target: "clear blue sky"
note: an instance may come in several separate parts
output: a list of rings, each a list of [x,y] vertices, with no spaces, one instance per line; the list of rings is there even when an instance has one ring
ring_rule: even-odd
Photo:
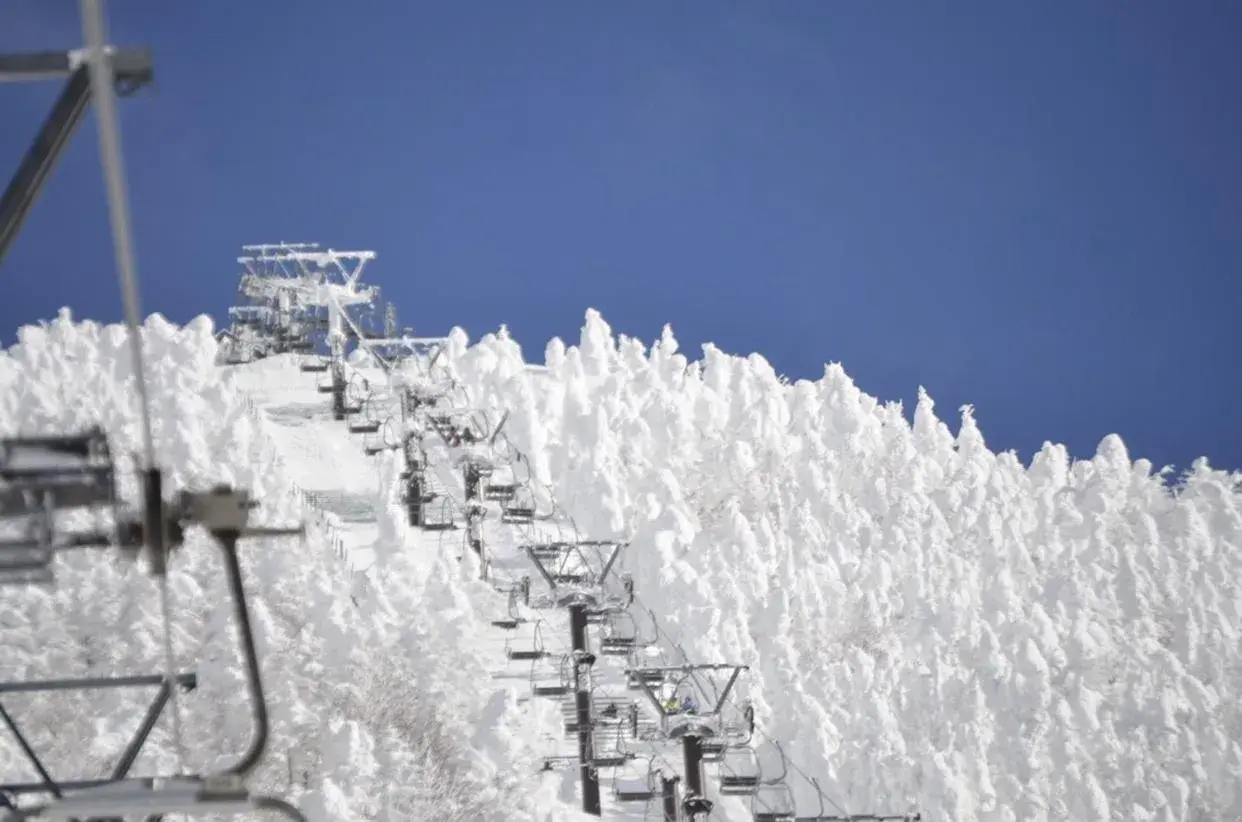
[[[689,354],[708,339],[733,352],[759,351],[790,377],[818,377],[823,361],[840,360],[868,392],[908,403],[923,383],[956,427],[956,406],[973,402],[990,445],[1028,457],[1047,438],[1088,456],[1105,433],[1120,432],[1134,455],[1183,466],[1202,453],[1223,467],[1242,467],[1242,335],[1242,2],[966,1],[634,2],[170,2],[111,0],[112,40],[154,48],[158,87],[123,103],[124,132],[146,308],[180,321],[205,311],[221,317],[233,293],[238,245],[285,239],[378,250],[371,276],[422,334],[462,325],[475,337],[505,322],[536,360],[548,336],[576,338],[585,307],[598,307],[616,330],[652,340],[669,321]],[[19,323],[50,317],[67,302],[83,317],[119,319],[93,119],[79,132],[3,268],[0,328],[7,342]],[[0,7],[0,50],[72,47],[81,41],[76,2],[5,0]],[[0,160],[7,178],[58,90],[0,85]]]

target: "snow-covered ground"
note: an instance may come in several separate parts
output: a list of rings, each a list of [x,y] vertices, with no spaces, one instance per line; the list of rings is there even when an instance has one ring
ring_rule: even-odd
[[[251,540],[244,549],[277,727],[256,786],[289,794],[317,822],[330,819],[578,819],[576,769],[540,771],[545,759],[577,753],[558,698],[531,697],[532,684],[557,683],[570,636],[563,611],[517,607],[505,591],[534,566],[516,550],[521,542],[574,538],[627,542],[616,568],[634,579],[633,625],[650,648],[637,664],[723,663],[747,666],[724,709],[731,718],[749,701],[757,720],[752,752],[768,780],[784,769],[801,817],[825,812],[922,812],[926,820],[1193,820],[1242,818],[1242,591],[1242,483],[1199,463],[1176,491],[1110,436],[1091,460],[1071,463],[1063,448],[1047,445],[1026,468],[1012,455],[990,453],[968,410],[955,437],[923,395],[910,423],[899,408],[862,394],[837,365],[816,382],[785,383],[760,356],[734,357],[707,346],[701,363],[687,362],[669,331],[653,346],[615,335],[590,311],[577,347],[551,341],[538,370],[502,331],[472,345],[457,331],[437,365],[458,385],[454,395],[493,428],[506,419],[487,456],[536,490],[540,508],[558,515],[533,527],[486,521],[487,567],[464,545],[464,533],[411,530],[396,496],[397,454],[364,455],[384,435],[354,435],[328,417],[328,399],[291,356],[219,370],[207,321],[177,329],[154,317],[146,326],[158,444],[175,486],[231,481],[258,493],[264,523],[310,522],[306,540]],[[53,591],[5,589],[0,618],[13,677],[162,670],[155,587],[124,558],[75,554],[58,559]],[[0,427],[32,434],[102,423],[119,454],[133,453],[139,438],[123,329],[62,321],[28,330],[0,362]],[[247,728],[214,548],[192,539],[173,573],[179,660],[200,670],[200,689],[182,699],[191,768],[225,760],[244,745]],[[70,697],[4,700],[62,777],[106,770],[142,705],[93,702],[98,725]],[[654,713],[623,681],[624,657],[597,662],[595,701],[639,700],[644,739],[615,732],[628,766],[600,771],[606,818],[659,818],[658,803],[619,803],[612,793],[655,770],[680,770],[679,746],[653,739]],[[752,755],[740,749],[704,769],[719,819],[749,819],[750,803],[715,795],[720,776],[745,771]],[[456,452],[439,443],[428,452],[442,489],[462,501]],[[134,772],[172,768],[175,753],[164,722]],[[4,780],[32,780],[15,748],[0,749]],[[536,626],[547,655],[535,662],[508,661],[505,648],[534,647]],[[356,367],[382,406],[384,375],[361,361]],[[511,631],[491,624],[513,614],[529,621]]]

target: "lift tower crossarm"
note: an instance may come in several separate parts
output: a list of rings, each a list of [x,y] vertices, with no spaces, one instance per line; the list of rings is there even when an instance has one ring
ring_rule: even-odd
[[[0,54],[0,82],[32,82],[65,78],[86,65],[87,49],[76,49],[69,51],[51,51],[5,54]],[[152,57],[149,49],[107,47],[106,52],[112,60],[113,69],[117,76],[131,79],[141,76],[148,82],[151,78]]]
[[[28,213],[90,103],[92,95],[85,49],[65,52],[43,52],[0,55],[0,82],[29,82],[67,77],[66,83],[37,135],[0,199],[0,263],[19,232]],[[124,96],[151,82],[153,76],[152,59],[149,49],[109,48],[106,52],[111,61],[118,93]]]

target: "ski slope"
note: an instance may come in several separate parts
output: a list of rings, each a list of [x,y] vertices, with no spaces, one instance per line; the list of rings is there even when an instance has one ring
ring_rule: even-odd
[[[259,493],[264,522],[310,521],[307,540],[254,540],[245,550],[277,732],[255,787],[287,792],[313,819],[578,819],[576,770],[539,771],[546,758],[577,753],[557,698],[531,698],[532,685],[556,681],[569,638],[563,614],[518,606],[502,592],[530,570],[521,542],[572,538],[628,541],[617,569],[633,576],[635,624],[655,664],[689,662],[747,664],[731,700],[754,704],[757,753],[766,775],[785,767],[802,816],[815,814],[822,794],[849,813],[921,810],[927,820],[1190,820],[1242,818],[1242,659],[1238,632],[1242,625],[1242,500],[1237,479],[1198,463],[1176,493],[1110,436],[1091,460],[1071,463],[1063,448],[1047,445],[1026,468],[1012,455],[990,453],[968,409],[954,437],[922,394],[913,418],[860,392],[837,365],[817,381],[787,384],[758,355],[739,359],[707,346],[701,363],[688,363],[668,329],[654,347],[614,335],[598,313],[588,312],[578,346],[549,342],[541,369],[531,368],[503,330],[472,345],[456,330],[440,363],[458,384],[461,403],[503,424],[507,455],[492,447],[500,472],[517,451],[555,518],[523,529],[486,521],[487,566],[464,545],[462,532],[425,532],[408,527],[396,495],[394,454],[364,455],[370,440],[327,418],[327,401],[291,355],[218,370],[209,321],[177,329],[155,316],[146,325],[157,439],[176,486],[232,481]],[[53,592],[6,589],[0,626],[18,676],[162,670],[154,586],[126,560],[69,554],[59,559]],[[7,435],[103,424],[120,454],[136,450],[137,421],[123,328],[73,323],[67,315],[45,328],[28,328],[0,362],[0,419]],[[183,698],[187,759],[205,765],[243,747],[245,728],[212,547],[192,542],[174,574],[177,657],[200,670],[200,688]],[[102,716],[89,751],[59,730],[85,718],[85,704],[14,699],[13,710],[58,767],[97,772],[109,763],[108,743],[134,715],[133,703],[91,705]],[[616,801],[612,794],[656,768],[680,768],[678,746],[649,740],[628,743],[629,766],[601,774],[606,818],[659,818],[658,807]],[[506,660],[506,647],[534,646],[535,636],[491,625],[514,613],[537,622],[547,656],[535,663]],[[457,454],[442,443],[428,452],[443,491],[462,499]],[[176,752],[164,722],[135,771],[171,766]],[[599,662],[596,700],[625,692],[622,660]],[[748,804],[711,793],[720,819],[750,819]],[[6,779],[28,779],[17,751],[4,747],[0,759]],[[384,402],[382,373],[359,360],[354,364]],[[731,764],[708,765],[709,792]]]

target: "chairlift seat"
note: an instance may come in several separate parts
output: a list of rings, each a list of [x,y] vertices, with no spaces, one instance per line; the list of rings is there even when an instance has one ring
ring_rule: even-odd
[[[300,370],[305,373],[323,373],[327,372],[329,368],[329,364],[325,362],[319,363],[302,363],[300,366]]]
[[[722,774],[718,778],[720,793],[724,795],[752,795],[758,792],[760,785],[760,777],[756,775]]]
[[[442,531],[457,530],[457,525],[455,522],[450,521],[446,522],[423,522],[420,527],[426,531]]]
[[[541,659],[549,655],[546,651],[535,649],[509,649],[507,652],[508,659],[515,661],[531,661]]]
[[[485,486],[484,491],[484,498],[495,501],[506,501],[512,498],[516,494],[517,486],[511,483],[492,483]]]
[[[591,764],[597,768],[609,768],[622,767],[628,763],[629,757],[620,753],[607,753],[609,754],[597,755],[591,760]]]
[[[552,684],[534,685],[532,688],[533,695],[544,697],[559,697],[567,695],[570,690],[569,686],[563,683],[556,683]]]
[[[317,390],[319,393],[328,394],[332,393],[334,390],[334,386],[331,382],[327,384],[321,384],[317,385]]]
[[[600,650],[603,655],[617,656],[624,656],[629,654],[634,648],[636,644],[635,638],[631,637],[604,637],[601,641],[601,646]]]
[[[491,620],[491,626],[507,630],[515,630],[523,621],[523,620],[511,618],[512,619]]]
[[[378,432],[381,426],[380,422],[361,422],[347,425],[350,433],[359,434],[373,434]]]
[[[757,812],[753,814],[753,818],[754,822],[796,822],[797,818],[796,813],[788,812],[777,812],[766,811],[762,812]]]
[[[665,675],[663,671],[659,670],[639,670],[630,672],[627,677],[627,683],[630,689],[639,689],[642,683],[649,685],[657,685],[663,683],[665,679]]]
[[[501,521],[510,524],[526,524],[532,522],[535,517],[535,512],[534,508],[524,507],[503,507],[502,512]]]
[[[648,802],[655,796],[655,792],[649,789],[639,789],[619,789],[614,792],[615,799],[620,802]]]

